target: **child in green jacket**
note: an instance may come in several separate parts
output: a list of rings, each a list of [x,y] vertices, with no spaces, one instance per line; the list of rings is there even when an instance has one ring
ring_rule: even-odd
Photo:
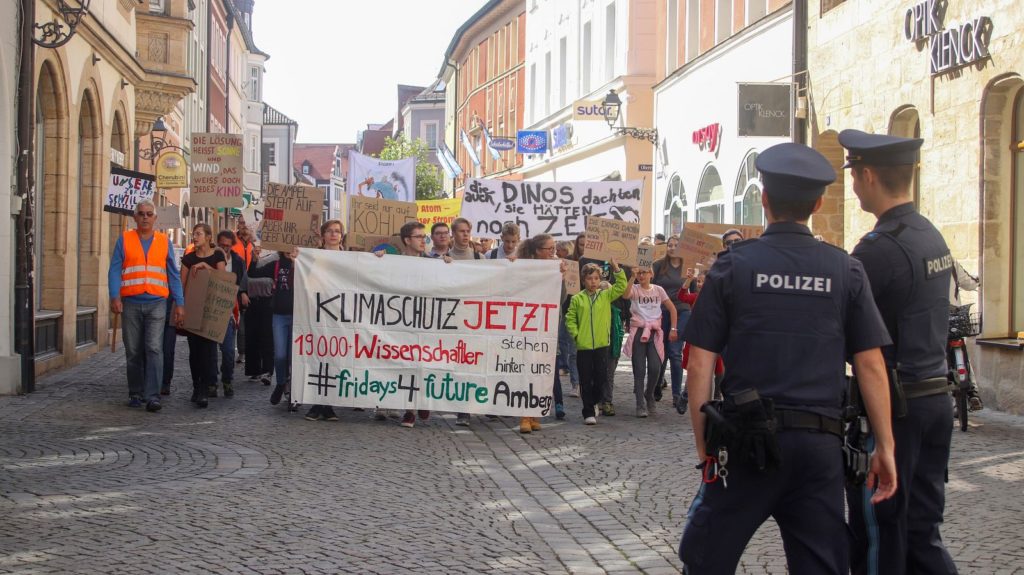
[[[587,264],[581,272],[581,279],[584,289],[572,297],[566,316],[566,328],[576,343],[580,391],[583,403],[584,424],[596,425],[595,407],[606,384],[612,321],[611,303],[625,292],[628,278],[613,259],[609,264],[616,281],[609,289],[600,290],[601,276],[601,267],[595,264]]]

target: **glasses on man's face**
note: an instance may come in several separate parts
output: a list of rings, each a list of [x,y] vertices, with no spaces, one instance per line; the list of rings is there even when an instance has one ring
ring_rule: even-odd
[[[734,244],[741,242],[742,240],[738,238],[734,238],[734,239],[725,240],[724,243],[725,246],[728,247]]]
[[[136,212],[137,216],[146,218],[150,218],[155,216],[155,212]]]
[[[425,240],[426,236],[427,235],[418,234],[420,235],[414,235],[408,236],[412,239],[421,240]]]
[[[446,237],[451,235],[449,231],[438,231],[431,235],[435,235],[441,237]]]
[[[226,251],[231,250],[232,246],[231,244],[220,244],[220,246],[219,246],[221,249]]]

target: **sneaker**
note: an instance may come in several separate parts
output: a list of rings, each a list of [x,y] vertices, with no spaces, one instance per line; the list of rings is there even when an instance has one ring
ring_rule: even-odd
[[[580,397],[578,387],[578,385],[573,385],[570,391],[568,396],[576,398]]]
[[[521,418],[520,423],[519,429],[521,434],[528,434],[532,432],[532,426],[530,422],[530,418]]]
[[[271,382],[269,378],[267,377],[261,377],[260,380],[264,386],[270,386]]]
[[[388,418],[387,410],[379,408],[375,408],[372,415],[372,418],[377,421],[384,421]]]
[[[285,385],[276,385],[274,388],[270,397],[270,402],[273,406],[279,404],[282,397],[285,391]]]
[[[147,402],[146,407],[146,412],[155,412],[160,411],[162,407],[161,403],[158,399],[154,399]]]
[[[223,385],[223,394],[225,398],[230,398],[234,396],[233,384],[229,382],[225,382]]]
[[[140,396],[130,396],[129,403],[128,401],[128,406],[132,408],[138,408],[143,407],[144,404]]]
[[[643,407],[638,407],[637,409],[636,416],[639,418],[647,418],[649,414],[647,409]]]
[[[169,396],[170,394],[170,385],[168,384],[166,385],[162,385],[160,391],[160,395],[165,396]]]
[[[308,411],[305,415],[305,419],[311,421],[315,421],[319,420],[321,415],[320,406],[314,404]]]
[[[456,420],[455,425],[463,427],[470,427],[470,415],[468,414],[459,413]]]
[[[429,419],[431,412],[428,410],[418,410],[417,413],[418,418],[422,421],[425,421]],[[467,418],[468,420],[468,415]]]
[[[561,404],[556,404],[555,409],[555,415],[557,420],[564,420],[566,416],[563,405]]]
[[[969,395],[968,398],[969,411],[978,411],[984,409],[983,404],[979,396],[975,395]]]
[[[217,386],[215,385],[210,385],[208,391],[208,397],[210,398],[214,398],[218,397]]]
[[[239,354],[236,359],[236,364],[242,364],[244,361],[244,356],[243,354]]]
[[[403,416],[400,422],[400,426],[407,428],[413,428],[415,424],[416,416],[412,411],[406,411]]]
[[[584,424],[589,426],[592,425],[596,425],[597,421],[596,417],[592,416],[584,419]]]
[[[327,421],[338,421],[339,419],[331,406],[323,406],[320,413],[321,418]]]

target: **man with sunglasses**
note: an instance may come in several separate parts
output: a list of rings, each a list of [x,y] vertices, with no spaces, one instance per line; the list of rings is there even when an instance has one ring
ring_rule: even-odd
[[[147,411],[154,412],[161,410],[160,393],[163,364],[163,339],[166,320],[168,296],[174,299],[172,322],[180,328],[184,319],[184,300],[179,269],[174,257],[175,252],[167,235],[155,230],[156,214],[155,204],[150,200],[142,200],[135,207],[133,217],[137,229],[125,231],[117,241],[111,257],[108,279],[111,313],[122,315],[122,334],[127,362],[130,407],[140,407],[145,403]]]

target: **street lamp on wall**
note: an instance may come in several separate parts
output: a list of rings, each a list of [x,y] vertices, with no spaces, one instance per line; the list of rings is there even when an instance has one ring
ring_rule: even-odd
[[[56,17],[50,22],[39,24],[34,24],[34,28],[41,33],[41,37],[32,37],[33,44],[45,48],[57,48],[67,43],[73,36],[82,19],[88,14],[89,7],[91,0],[78,0],[78,7],[74,7],[71,2],[64,0],[57,0],[57,9],[64,24]]]
[[[657,128],[647,128],[616,126],[620,119],[622,102],[615,90],[609,90],[602,103],[604,110],[604,117],[610,129],[614,130],[616,135],[626,135],[637,139],[646,140],[657,147],[658,141],[658,132]]]
[[[151,137],[149,148],[140,148],[138,151],[139,158],[150,161],[151,166],[154,165],[156,160],[164,149],[175,149],[187,155],[187,151],[180,147],[175,145],[169,144],[166,139],[167,128],[164,122],[163,117],[159,117],[152,126],[150,135]]]

